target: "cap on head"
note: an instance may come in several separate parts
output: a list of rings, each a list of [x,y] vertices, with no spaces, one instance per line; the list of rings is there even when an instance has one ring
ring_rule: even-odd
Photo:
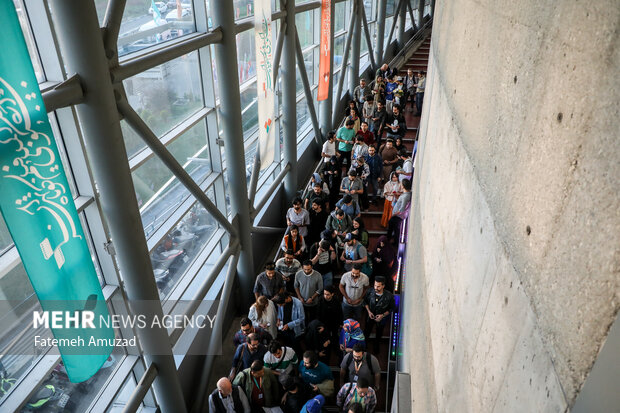
[[[307,402],[306,407],[306,411],[309,413],[320,413],[322,412],[322,408],[325,403],[325,399],[323,395],[317,395],[312,399]]]

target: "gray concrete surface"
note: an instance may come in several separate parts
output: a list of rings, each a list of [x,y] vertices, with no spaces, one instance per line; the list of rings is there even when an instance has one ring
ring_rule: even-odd
[[[566,411],[572,406],[591,369],[620,308],[620,212],[619,34],[620,8],[617,1],[563,2],[523,0],[437,2],[421,131],[421,145],[414,183],[414,205],[408,262],[407,303],[405,358],[409,362],[415,411],[497,411]]]

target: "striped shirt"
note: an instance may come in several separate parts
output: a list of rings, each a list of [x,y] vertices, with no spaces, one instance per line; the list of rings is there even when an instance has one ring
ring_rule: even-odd
[[[281,373],[291,364],[297,365],[298,359],[296,353],[292,348],[283,346],[282,349],[282,354],[279,360],[272,352],[267,352],[264,357],[264,366],[280,373]]]

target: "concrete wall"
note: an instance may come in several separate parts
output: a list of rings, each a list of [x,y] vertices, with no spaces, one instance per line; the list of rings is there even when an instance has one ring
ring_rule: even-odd
[[[573,1],[460,1],[437,2],[421,131],[421,144],[416,172],[408,254],[403,367],[412,374],[412,388],[415,412],[565,411],[573,404],[620,309],[620,212],[619,34],[620,8],[615,0]]]

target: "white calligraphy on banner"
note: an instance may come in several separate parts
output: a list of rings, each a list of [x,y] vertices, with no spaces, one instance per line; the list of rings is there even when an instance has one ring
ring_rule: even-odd
[[[255,32],[257,79],[258,107],[259,141],[259,145],[261,165],[261,170],[269,167],[274,161],[275,138],[274,127],[274,85],[272,76],[273,68],[273,49],[271,15],[271,0],[255,0]]]

